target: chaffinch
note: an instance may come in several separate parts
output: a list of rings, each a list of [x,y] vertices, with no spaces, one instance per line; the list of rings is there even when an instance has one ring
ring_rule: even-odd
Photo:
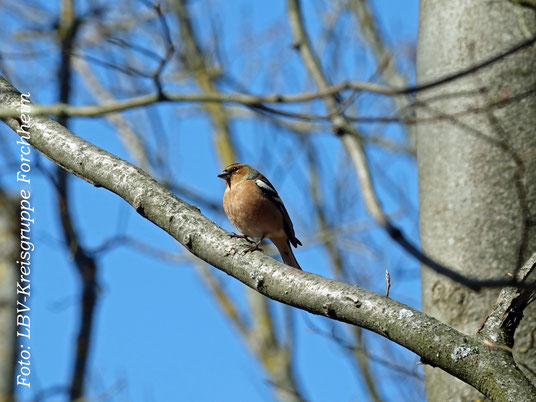
[[[292,222],[285,207],[273,185],[258,171],[246,164],[235,163],[226,167],[218,176],[226,181],[226,187],[223,199],[223,204],[225,212],[231,222],[244,236],[233,235],[233,237],[246,237],[261,238],[257,243],[250,247],[246,251],[260,250],[259,245],[265,237],[270,239],[278,250],[284,263],[301,270],[290,245],[296,247],[302,243],[296,238]]]

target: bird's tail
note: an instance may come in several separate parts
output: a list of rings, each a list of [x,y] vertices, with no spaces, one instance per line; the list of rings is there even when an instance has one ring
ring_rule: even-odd
[[[275,239],[271,239],[274,244],[277,248],[279,252],[284,263],[292,267],[302,270],[294,255],[288,239],[284,238],[277,238]]]

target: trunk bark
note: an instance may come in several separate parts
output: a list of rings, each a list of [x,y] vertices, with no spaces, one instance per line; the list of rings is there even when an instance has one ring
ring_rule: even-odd
[[[482,278],[499,277],[515,272],[535,249],[536,243],[535,219],[536,215],[536,51],[533,45],[483,68],[440,86],[418,93],[418,117],[439,117],[417,127],[417,150],[419,181],[421,243],[423,250],[437,260],[469,276]],[[463,70],[511,48],[536,34],[535,11],[509,1],[421,0],[417,61],[417,80],[420,85]],[[422,291],[424,311],[468,334],[474,334],[489,312],[499,293],[498,289],[475,292],[435,274],[423,266],[422,271]],[[483,397],[476,390],[437,368],[425,367],[427,401],[475,400]],[[515,357],[530,369],[521,368],[527,375],[536,368],[535,347],[529,342],[535,326],[535,305],[531,303],[516,334]],[[462,113],[473,108],[482,108],[482,113]],[[512,99],[495,108],[489,105],[506,99]]]

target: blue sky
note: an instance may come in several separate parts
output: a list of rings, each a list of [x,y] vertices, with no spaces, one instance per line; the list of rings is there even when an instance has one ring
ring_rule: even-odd
[[[106,400],[151,401],[184,400],[258,401],[272,400],[272,389],[263,370],[215,302],[213,296],[201,282],[190,260],[179,263],[165,262],[127,246],[118,246],[98,255],[100,289],[89,366],[88,395],[106,394]],[[66,254],[58,224],[54,193],[47,178],[35,167],[32,171],[32,198],[36,207],[35,239],[37,247],[33,257],[31,310],[32,330],[32,393],[23,392],[19,395],[25,400],[39,392],[69,384],[78,320],[79,279]],[[300,263],[308,271],[333,278],[324,250],[306,243],[312,237],[309,204],[304,198],[304,153],[295,149],[286,132],[277,132],[269,125],[246,119],[236,119],[232,124],[242,161],[255,166],[271,180],[287,205],[298,235],[306,245],[295,253]],[[367,398],[363,383],[346,351],[326,336],[315,333],[312,326],[329,330],[329,320],[295,310],[296,377],[309,401],[361,401]],[[153,109],[161,117],[162,144],[152,136],[153,147],[165,146],[171,162],[170,170],[176,179],[214,201],[220,201],[224,184],[216,176],[222,168],[214,149],[211,126],[202,114],[181,118],[186,106],[161,105]],[[116,195],[73,177],[71,207],[84,243],[90,249],[101,246],[116,235],[126,233],[156,248],[178,254],[184,252],[175,240],[141,217]],[[289,32],[284,1],[193,1],[192,13],[199,16],[207,5],[218,8],[223,54],[235,55],[228,60],[230,74],[239,80],[251,63],[251,53],[240,54],[240,48],[248,42],[240,35],[246,25],[254,34],[251,41],[269,33],[274,26]],[[384,285],[384,267],[393,268],[392,298],[420,308],[419,267],[380,231],[373,229],[361,234],[371,246],[383,252],[379,258],[356,258],[356,269],[365,270],[366,287],[382,293]],[[416,169],[411,159],[369,147],[368,152],[382,203],[388,212],[395,213],[402,207],[397,191],[402,191],[408,201],[399,223],[414,241],[418,241]],[[248,71],[248,89],[255,93],[298,92],[308,87],[304,69],[289,43],[281,44],[281,57],[288,59],[283,71],[276,72],[271,83],[261,68],[271,68],[277,46],[267,40],[254,55],[259,60],[257,72]],[[406,44],[416,44],[418,1],[373,1],[374,8],[390,46],[398,52]],[[56,93],[53,80],[55,57],[45,56],[40,63],[19,58],[8,65],[15,71],[13,84],[22,92],[30,91],[34,103],[54,103]],[[109,124],[101,119],[72,119],[70,128],[78,135],[118,156],[131,160]],[[348,45],[348,52],[342,52],[340,75],[332,77],[333,81],[346,78],[365,81],[374,71],[370,54]],[[316,146],[322,156],[326,176],[335,179],[343,151],[327,125],[317,136]],[[365,338],[372,354],[389,361],[395,353],[411,368],[419,358],[367,332]],[[407,379],[382,364],[373,364],[374,373],[387,379],[381,393],[386,402],[415,397],[411,392],[403,396],[393,383]],[[313,38],[322,38],[317,16],[329,3],[312,1],[305,4],[304,11],[308,30]],[[224,286],[237,301],[244,300],[245,287],[235,279],[217,273]],[[397,126],[363,126],[366,133],[380,132],[390,138],[403,139],[406,134]],[[4,160],[0,185],[13,191],[19,190],[12,171]],[[94,103],[78,76],[75,80],[75,104]],[[0,132],[13,156],[17,159],[16,136],[3,126]],[[229,231],[234,230],[224,216],[202,208],[202,212]],[[33,152],[32,160],[50,172],[53,165],[47,160]],[[370,224],[357,197],[355,218]],[[275,141],[283,147],[277,156],[263,153]],[[285,163],[294,153],[296,161],[287,172]],[[279,317],[288,308],[272,303]],[[44,6],[55,14],[59,5],[49,2]],[[353,22],[348,19],[340,22],[350,29]],[[63,395],[57,394],[48,400],[65,400]],[[367,113],[374,113],[375,102],[370,103]],[[138,111],[127,112],[134,122]],[[283,76],[295,76],[296,80],[283,80]]]

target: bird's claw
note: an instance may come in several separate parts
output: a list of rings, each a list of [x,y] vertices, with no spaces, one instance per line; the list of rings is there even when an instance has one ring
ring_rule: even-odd
[[[243,235],[237,234],[233,232],[228,236],[231,238],[245,239],[246,241],[250,243],[254,243],[254,241],[247,236],[245,235]]]
[[[261,238],[258,242],[256,242],[247,236],[245,235],[237,234],[233,232],[228,236],[231,238],[245,239],[245,240],[253,245],[248,246],[244,251],[244,254],[255,251],[264,251],[259,246],[262,241],[265,237]]]
[[[255,251],[261,251],[262,253],[263,249],[261,248],[260,248],[258,243],[255,244],[250,246],[249,246],[245,249],[243,254],[244,254]]]

